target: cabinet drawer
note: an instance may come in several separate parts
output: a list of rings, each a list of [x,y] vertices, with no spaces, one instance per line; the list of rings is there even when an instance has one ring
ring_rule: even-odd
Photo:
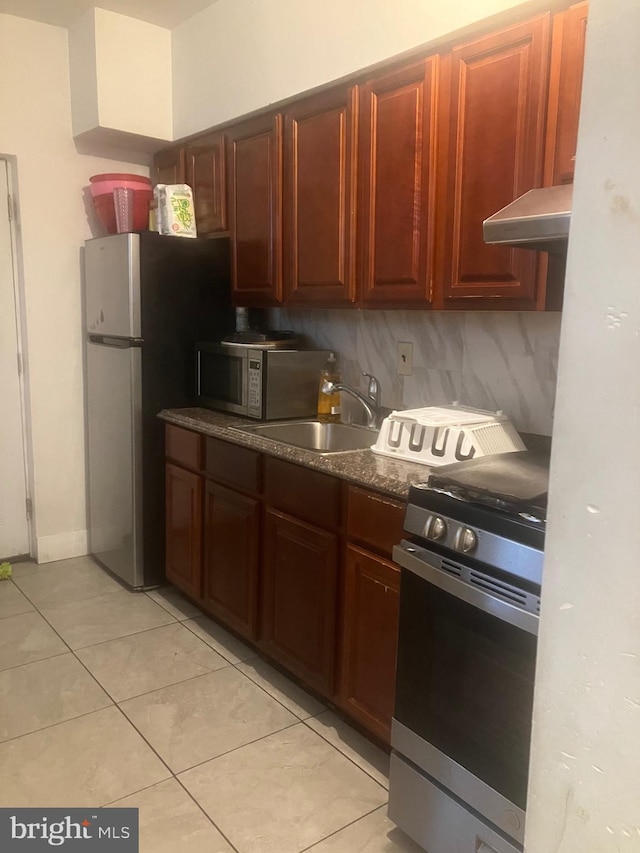
[[[336,529],[340,524],[340,492],[341,482],[334,477],[307,469],[301,466],[270,457],[265,457],[265,492],[268,504],[276,509],[323,528]]]
[[[199,472],[202,468],[202,455],[203,435],[171,424],[167,424],[165,432],[165,452],[167,457],[178,464]]]
[[[403,523],[406,505],[400,501],[372,491],[354,486],[349,486],[348,498],[347,532],[349,538],[365,545],[389,557],[394,545],[399,543],[403,536]]]
[[[260,474],[260,453],[222,440],[207,437],[206,442],[206,458],[205,467],[206,473],[216,479],[249,493],[256,494],[260,492],[261,481]]]

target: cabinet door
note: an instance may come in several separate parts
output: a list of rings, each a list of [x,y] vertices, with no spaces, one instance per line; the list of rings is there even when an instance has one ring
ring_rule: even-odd
[[[319,692],[329,696],[333,691],[338,555],[338,536],[270,509],[266,509],[265,518],[261,644],[264,650]]]
[[[166,468],[166,571],[167,579],[193,598],[199,599],[201,594],[201,551],[202,529],[202,478],[197,474],[167,463]]]
[[[357,87],[341,88],[300,100],[287,109],[285,117],[285,181],[284,186],[285,230],[284,234],[286,299],[288,304],[307,304],[344,305],[355,301],[355,155],[357,108]]]
[[[449,132],[446,157],[441,164],[446,172],[440,187],[439,209],[443,230],[439,262],[441,278],[440,307],[451,308],[481,307],[516,309],[536,307],[538,256],[534,251],[484,244],[482,221],[528,190],[542,184],[542,177],[549,46],[549,18],[548,14],[455,48],[450,57],[450,75],[443,75],[443,105],[442,120]]]
[[[274,305],[282,302],[282,234],[281,230],[282,180],[282,116],[270,114],[228,129],[230,170],[229,185],[231,242],[232,246],[232,288],[234,303],[240,305]]]
[[[189,144],[186,150],[186,182],[193,190],[197,230],[200,236],[228,230],[225,170],[225,135],[221,133],[213,133],[198,139]]]
[[[438,55],[415,64],[371,79],[362,87],[360,95],[360,173],[358,206],[359,228],[361,300],[366,305],[393,303],[417,303],[425,306],[430,301],[433,288],[436,139],[436,106]]]
[[[185,171],[185,152],[183,147],[172,147],[157,152],[154,156],[151,176],[154,184],[175,184],[184,183],[186,178]]]
[[[389,744],[391,721],[394,705],[399,602],[400,570],[393,564],[351,545],[347,549],[343,594],[343,623],[341,649],[341,672],[339,692],[340,704],[356,719],[377,736]]]
[[[249,639],[256,638],[260,517],[258,501],[240,494],[210,481],[206,481],[205,485],[203,603],[215,617]]]
[[[588,3],[581,2],[554,16],[549,96],[549,107],[545,169],[545,184],[550,185],[569,183],[573,181],[579,117],[587,23]]]

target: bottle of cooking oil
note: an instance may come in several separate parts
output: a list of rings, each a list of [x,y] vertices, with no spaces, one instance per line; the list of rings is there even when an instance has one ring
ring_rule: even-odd
[[[340,399],[340,393],[337,391],[326,395],[321,389],[325,381],[340,382],[340,375],[336,358],[334,353],[331,351],[320,373],[317,413],[318,420],[325,422],[339,422],[341,418]]]

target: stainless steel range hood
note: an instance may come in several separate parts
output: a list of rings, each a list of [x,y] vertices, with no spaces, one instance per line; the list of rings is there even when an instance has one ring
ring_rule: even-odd
[[[573,186],[568,184],[538,189],[532,189],[484,221],[483,228],[485,242],[491,244],[503,244],[537,250],[559,253],[565,253],[570,224]]]

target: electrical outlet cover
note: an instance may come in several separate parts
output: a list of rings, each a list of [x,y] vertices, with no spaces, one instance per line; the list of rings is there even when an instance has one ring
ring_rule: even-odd
[[[409,342],[399,342],[397,346],[397,374],[403,376],[411,376],[413,373],[413,345]]]

